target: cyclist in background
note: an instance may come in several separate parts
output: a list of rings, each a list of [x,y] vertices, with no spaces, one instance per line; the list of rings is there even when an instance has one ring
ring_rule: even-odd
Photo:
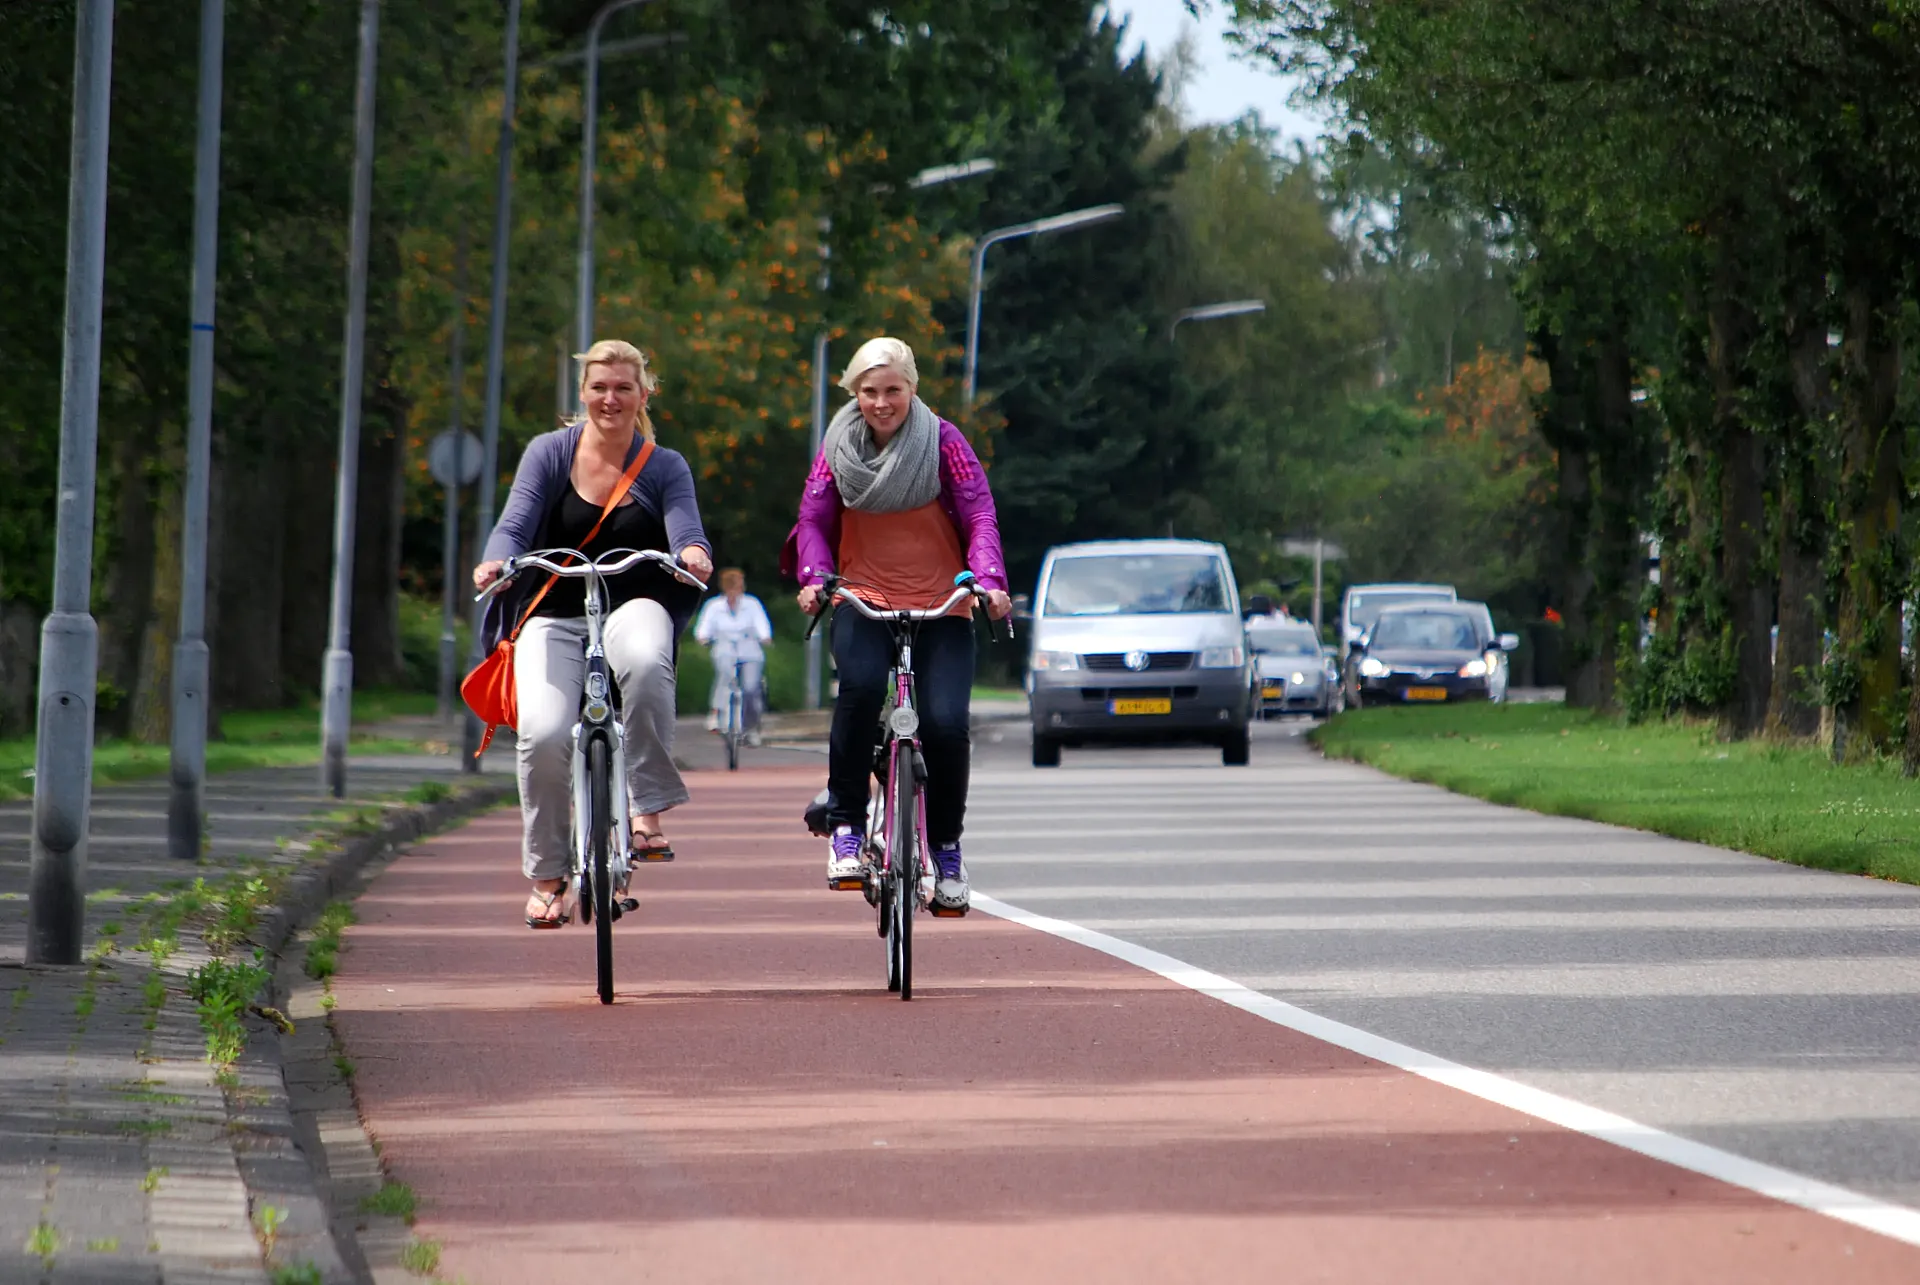
[[[678,451],[656,447],[589,544],[581,545],[629,467],[656,436],[645,406],[657,384],[640,350],[622,340],[602,340],[580,355],[582,413],[562,428],[534,437],[522,455],[505,505],[472,580],[483,591],[501,574],[503,559],[536,549],[571,548],[591,556],[622,547],[673,552],[695,576],[705,581],[712,571],[710,546],[700,518],[691,469]],[[516,643],[517,767],[523,818],[523,870],[535,886],[524,913],[530,928],[557,928],[569,920],[565,894],[570,852],[572,729],[579,717],[587,634],[584,581],[561,577],[546,593]],[[644,566],[608,579],[603,637],[609,666],[619,687],[636,855],[648,860],[671,860],[672,849],[661,829],[660,815],[690,797],[671,755],[676,709],[674,646],[699,597],[657,566]],[[482,637],[487,650],[506,633],[548,576],[531,574],[489,604]]]
[[[782,564],[802,585],[797,601],[812,615],[828,606],[821,584],[837,568],[848,588],[874,607],[923,608],[949,597],[957,574],[970,569],[986,593],[989,616],[1001,620],[1011,611],[994,503],[980,460],[958,428],[936,416],[917,396],[917,366],[909,346],[884,336],[864,343],[848,365],[840,386],[854,397],[835,414],[802,493],[799,517]],[[927,773],[926,833],[938,870],[934,900],[946,909],[966,910],[969,886],[960,846],[970,771],[970,696],[975,666],[970,601],[946,618],[920,626],[914,651],[917,706]],[[828,879],[832,887],[859,876],[879,714],[887,697],[886,679],[895,657],[889,627],[847,610],[834,615],[831,638],[839,685],[830,734],[828,822],[831,828]]]
[[[764,660],[763,646],[772,640],[771,624],[761,601],[744,590],[744,574],[737,568],[720,571],[722,594],[709,599],[702,607],[694,627],[695,640],[709,647],[715,671],[707,729],[718,732],[722,730],[737,665],[742,696],[741,710],[742,728],[750,745],[759,746],[760,697]]]

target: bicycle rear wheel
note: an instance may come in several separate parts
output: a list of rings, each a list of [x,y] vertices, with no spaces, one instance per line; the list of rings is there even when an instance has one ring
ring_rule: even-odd
[[[609,859],[609,838],[612,828],[609,748],[604,735],[591,735],[588,740],[587,753],[589,862],[588,867],[597,959],[597,989],[601,1003],[609,1005],[613,1002],[612,926],[614,917]]]
[[[912,927],[920,879],[920,858],[918,836],[918,781],[908,758],[909,748],[904,742],[900,747],[902,760],[891,775],[888,827],[889,861],[892,872],[892,919],[894,958],[890,979],[904,1001],[912,998]]]
[[[737,685],[730,691],[725,739],[727,769],[731,771],[738,769],[741,742],[743,737],[743,702],[741,693]]]

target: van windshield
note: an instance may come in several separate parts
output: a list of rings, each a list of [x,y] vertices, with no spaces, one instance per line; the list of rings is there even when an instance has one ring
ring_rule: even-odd
[[[1348,607],[1348,622],[1356,631],[1363,632],[1372,626],[1386,607],[1415,603],[1453,602],[1453,594],[1443,590],[1400,590],[1357,593],[1351,597]]]
[[[1225,570],[1220,559],[1209,554],[1158,554],[1081,556],[1055,560],[1041,614],[1052,616],[1083,616],[1129,614],[1225,613],[1231,610]]]

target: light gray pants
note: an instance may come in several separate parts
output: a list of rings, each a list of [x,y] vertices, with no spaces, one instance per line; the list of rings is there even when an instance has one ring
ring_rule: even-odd
[[[764,663],[761,658],[740,663],[740,680],[742,691],[742,731],[755,731],[760,723],[760,689]],[[724,729],[728,712],[735,660],[727,649],[717,647],[713,651],[715,673],[709,706],[716,720]]]
[[[515,646],[514,669],[518,707],[517,768],[523,815],[523,871],[531,879],[559,879],[569,872],[572,729],[578,721],[585,669],[586,618],[535,617],[528,621]],[[671,756],[676,711],[672,621],[664,606],[650,599],[633,599],[619,607],[604,622],[603,639],[609,665],[621,693],[629,804],[633,814],[654,814],[687,801],[690,796]]]

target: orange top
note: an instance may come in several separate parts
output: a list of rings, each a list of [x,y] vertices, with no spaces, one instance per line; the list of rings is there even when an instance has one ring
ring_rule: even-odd
[[[938,605],[953,592],[955,577],[967,569],[959,534],[938,500],[908,511],[878,514],[847,507],[842,513],[839,552],[840,569],[850,588],[872,607],[919,610]],[[971,615],[972,601],[963,599],[949,614],[956,616]]]

